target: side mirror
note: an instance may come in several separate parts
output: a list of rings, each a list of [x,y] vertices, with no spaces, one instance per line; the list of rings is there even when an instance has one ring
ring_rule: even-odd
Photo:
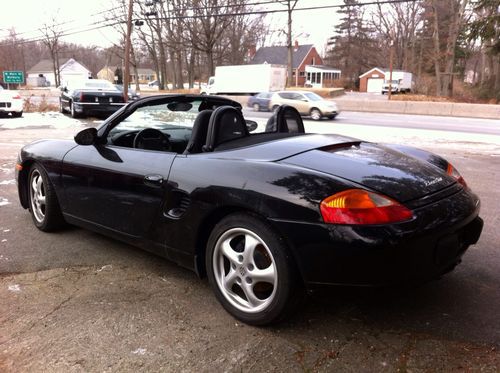
[[[75,135],[74,139],[77,144],[80,145],[92,145],[96,143],[97,137],[97,129],[93,128],[86,128]]]
[[[248,132],[252,132],[256,130],[258,126],[258,123],[252,120],[244,120],[246,121],[246,125],[248,130]]]

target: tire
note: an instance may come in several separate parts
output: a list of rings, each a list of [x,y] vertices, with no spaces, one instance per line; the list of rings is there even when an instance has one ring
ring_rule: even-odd
[[[337,114],[332,115],[328,116],[328,117],[330,120],[334,120],[336,118]]]
[[[76,119],[77,117],[78,119],[79,115],[75,110],[73,102],[71,100],[70,105],[70,111],[71,117]]]
[[[277,111],[279,107],[279,105],[275,105],[272,107],[272,111],[273,113]]]
[[[254,103],[253,106],[253,110],[258,112],[259,111],[261,110],[260,105],[258,103]]]
[[[312,108],[310,111],[310,115],[312,119],[317,121],[321,119],[322,118],[322,114],[320,110],[316,108]]]
[[[46,232],[53,231],[62,228],[65,224],[55,191],[44,169],[39,164],[34,163],[30,170],[28,181],[29,210],[35,225],[39,229]]]
[[[211,234],[208,243],[206,257],[206,265],[209,282],[218,300],[227,311],[236,318],[250,325],[263,325],[278,322],[293,312],[302,299],[303,290],[294,261],[282,238],[263,221],[249,214],[238,214],[228,215],[216,225]],[[265,277],[269,281],[262,281]]]
[[[12,116],[12,117],[17,118],[22,117],[23,113],[23,111],[19,111],[21,112],[11,112]]]

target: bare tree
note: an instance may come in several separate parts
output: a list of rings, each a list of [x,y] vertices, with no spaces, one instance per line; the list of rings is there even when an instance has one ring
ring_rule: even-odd
[[[44,24],[40,31],[43,35],[43,39],[42,41],[49,50],[50,57],[52,61],[54,77],[56,86],[60,86],[61,83],[60,78],[60,67],[59,54],[62,49],[62,47],[59,40],[62,34],[62,32],[57,23],[56,17],[53,17],[50,22]]]

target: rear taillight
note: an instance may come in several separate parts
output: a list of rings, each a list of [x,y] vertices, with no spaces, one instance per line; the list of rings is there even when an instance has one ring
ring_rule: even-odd
[[[462,176],[458,171],[452,164],[448,163],[447,169],[446,173],[450,176],[457,180],[457,182],[461,184],[465,188],[467,188],[467,184]]]
[[[326,223],[355,225],[374,224],[383,224],[400,222],[412,219],[413,214],[409,209],[390,198],[380,194],[360,189],[351,189],[333,195],[323,200],[320,205],[320,208],[323,219]]]
[[[11,97],[13,98],[11,99],[21,99],[21,96],[19,95],[15,95]]]

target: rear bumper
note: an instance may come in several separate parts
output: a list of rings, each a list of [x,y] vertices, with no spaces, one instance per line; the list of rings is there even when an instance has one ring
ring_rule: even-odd
[[[411,281],[424,281],[438,276],[451,270],[458,264],[469,245],[476,243],[481,233],[483,225],[482,219],[478,217],[479,209],[479,199],[469,191],[463,191],[433,204],[414,210],[415,218],[411,221],[398,224],[378,226],[356,226],[321,224],[308,224],[300,222],[273,220],[277,227],[288,240],[304,281],[309,288],[319,285],[348,285],[371,286],[385,285]]]
[[[20,100],[13,100],[8,102],[0,101],[0,112],[10,113],[11,112],[22,112],[23,110],[23,101],[22,99]]]
[[[110,115],[112,114],[127,104],[123,103],[104,104],[98,103],[87,103],[73,102],[74,107],[75,111],[79,114],[86,115]]]

